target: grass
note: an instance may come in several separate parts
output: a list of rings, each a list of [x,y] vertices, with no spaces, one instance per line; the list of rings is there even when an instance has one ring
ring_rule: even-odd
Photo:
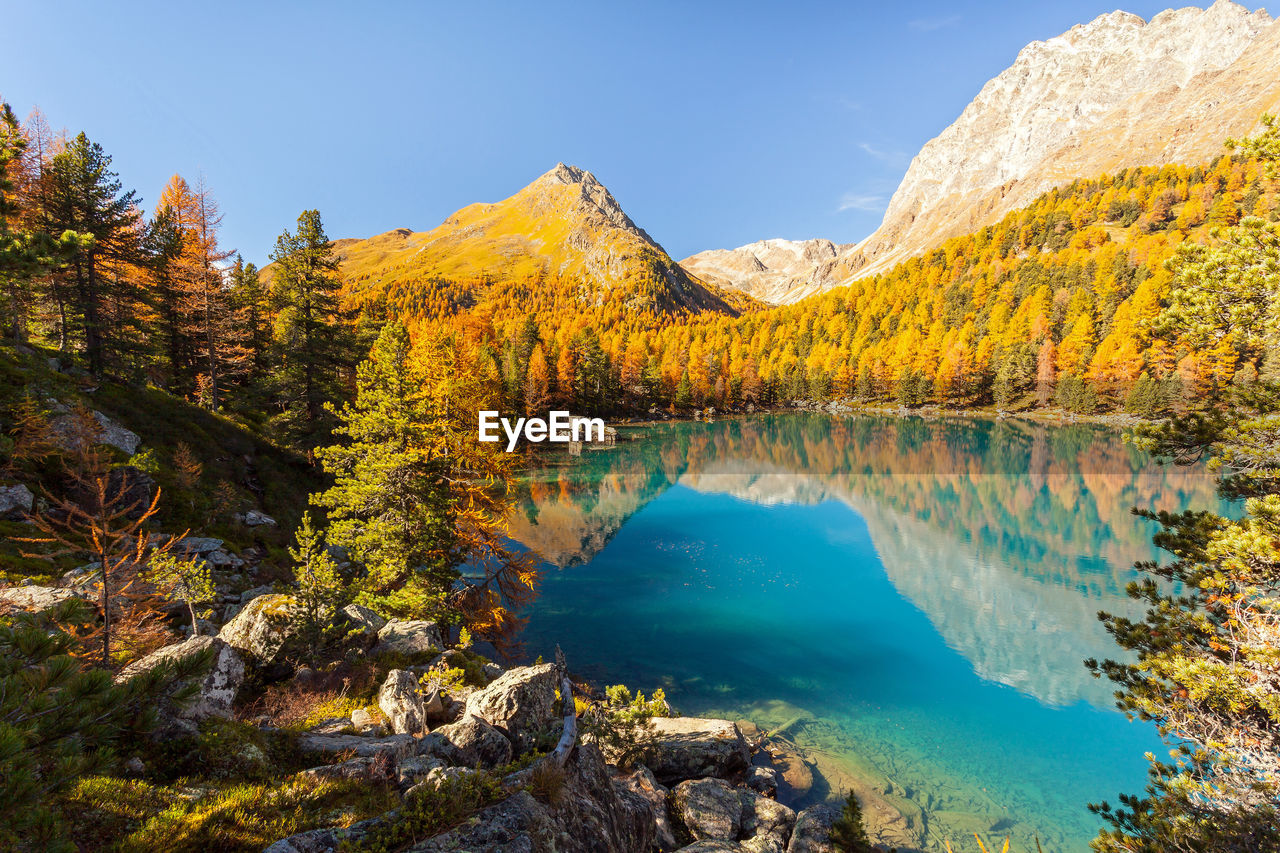
[[[193,850],[242,851],[259,851],[279,839],[317,827],[344,826],[385,813],[399,805],[395,791],[366,781],[315,781],[299,778],[256,783],[235,783],[217,786],[176,783],[163,787],[145,781],[103,777],[89,777],[80,781],[66,798],[75,843],[84,851],[118,851],[122,853],[176,853]]]

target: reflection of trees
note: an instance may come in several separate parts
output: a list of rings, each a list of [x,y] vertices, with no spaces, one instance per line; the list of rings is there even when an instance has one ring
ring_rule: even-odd
[[[865,418],[837,419],[816,415],[784,415],[713,423],[672,424],[651,428],[642,440],[586,456],[581,464],[543,472],[528,483],[528,499],[538,506],[536,521],[521,513],[512,522],[512,535],[561,567],[585,562],[601,549],[629,517],[673,483],[759,502],[810,504],[833,499],[846,503],[865,519],[891,581],[930,617],[947,642],[965,654],[984,677],[1023,688],[1050,702],[1068,702],[1087,697],[1106,701],[1079,665],[1080,659],[1103,652],[1095,611],[1125,606],[1123,591],[1133,560],[1150,556],[1149,530],[1130,515],[1130,506],[1174,508],[1214,503],[1212,480],[1199,471],[1151,465],[1111,432],[1087,425],[1053,427],[1023,422]]]

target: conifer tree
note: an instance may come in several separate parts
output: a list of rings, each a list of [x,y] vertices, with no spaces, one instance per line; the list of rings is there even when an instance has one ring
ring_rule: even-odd
[[[51,160],[49,171],[49,214],[53,232],[73,231],[87,238],[72,255],[65,274],[69,285],[69,300],[91,374],[102,375],[115,354],[112,322],[114,313],[119,314],[121,306],[132,307],[135,298],[117,272],[120,266],[138,260],[140,243],[138,200],[135,191],[124,189],[116,173],[110,170],[111,158],[82,132]]]
[[[323,534],[314,527],[309,513],[304,513],[301,524],[296,534],[297,546],[289,551],[294,563],[294,584],[297,606],[295,614],[309,665],[316,667],[321,653],[334,633],[333,627],[336,614],[347,601],[346,588],[333,557],[328,552]]]
[[[307,210],[298,217],[296,232],[286,231],[279,237],[271,257],[274,263],[272,298],[275,305],[274,352],[278,414],[274,424],[286,439],[311,451],[326,439],[333,422],[326,405],[342,398],[342,372],[347,365],[351,346],[340,301],[341,284],[332,244],[325,234],[319,211]]]

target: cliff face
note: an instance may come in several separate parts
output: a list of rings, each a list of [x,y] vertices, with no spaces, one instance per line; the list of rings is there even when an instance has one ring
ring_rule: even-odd
[[[842,251],[847,248],[822,239],[799,241],[768,239],[731,250],[708,250],[681,260],[681,266],[703,280],[722,287],[740,290],[755,298],[768,303],[781,304],[793,301],[820,289],[831,280]]]
[[[730,252],[705,252],[685,260],[699,275],[781,304],[882,271],[945,240],[992,223],[1055,186],[1131,166],[1205,162],[1221,152],[1225,138],[1252,132],[1261,113],[1280,109],[1280,29],[1263,9],[1252,12],[1227,0],[1220,0],[1208,9],[1186,8],[1162,12],[1150,21],[1117,10],[1053,38],[1028,44],[1008,69],[986,83],[958,119],[920,149],[891,200],[880,228],[858,244],[838,246],[835,262],[796,256],[790,263],[769,267],[769,274],[792,284],[791,289],[762,287],[761,274],[734,260],[761,243]]]

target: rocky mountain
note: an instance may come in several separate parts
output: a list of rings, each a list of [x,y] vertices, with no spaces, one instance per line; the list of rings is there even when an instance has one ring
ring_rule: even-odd
[[[1265,10],[1251,11],[1228,0],[1219,0],[1208,9],[1186,8],[1162,12],[1149,21],[1123,11],[1109,13],[1051,39],[1027,44],[1010,67],[986,83],[956,121],[923,146],[910,165],[876,232],[857,244],[838,246],[836,263],[797,256],[792,263],[768,267],[774,277],[796,283],[789,291],[764,290],[760,297],[780,304],[886,269],[946,239],[990,224],[1055,186],[1131,166],[1205,162],[1221,152],[1224,138],[1251,132],[1261,113],[1280,109],[1280,29]],[[758,276],[751,275],[740,258],[761,243],[730,252],[697,254],[686,262],[702,276],[753,294],[761,290]]]
[[[668,311],[733,310],[713,286],[706,286],[675,263],[660,245],[630,219],[608,189],[590,173],[576,167],[560,164],[512,196],[500,202],[473,204],[454,213],[435,229],[420,233],[401,228],[366,239],[335,241],[345,274],[357,298],[375,298],[393,289],[408,289],[433,278],[464,286],[554,280],[582,288],[586,299],[598,300],[610,294],[622,296],[630,307]]]
[[[774,304],[781,304],[793,301],[820,289],[833,275],[843,248],[825,239],[794,241],[780,239],[768,239],[730,250],[708,250],[680,261],[682,267],[702,279],[724,288],[740,290],[757,299]]]

